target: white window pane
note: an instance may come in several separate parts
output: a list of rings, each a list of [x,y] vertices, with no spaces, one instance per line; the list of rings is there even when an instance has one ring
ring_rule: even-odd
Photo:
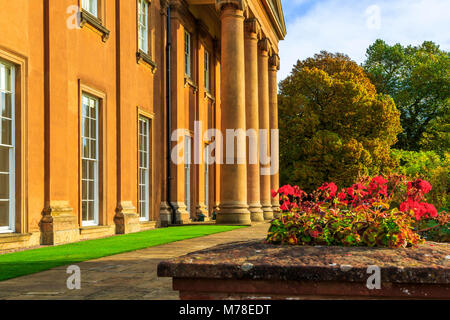
[[[6,66],[0,63],[0,90],[6,90],[6,75],[7,71],[6,70]]]
[[[4,117],[11,118],[12,116],[12,93],[0,92],[0,104],[1,116]]]
[[[0,173],[9,173],[9,165],[10,153],[10,149],[6,147],[0,146]]]
[[[1,122],[1,134],[2,140],[1,138],[1,143],[5,145],[12,145],[12,121],[7,119],[2,119]]]
[[[8,174],[0,174],[0,200],[5,200],[10,198],[10,175]]]
[[[9,207],[10,207],[9,201],[0,201],[0,227],[9,227],[10,225]]]
[[[97,7],[98,9],[97,1],[99,0],[82,0],[82,8],[90,13],[96,17],[98,16],[98,12]]]

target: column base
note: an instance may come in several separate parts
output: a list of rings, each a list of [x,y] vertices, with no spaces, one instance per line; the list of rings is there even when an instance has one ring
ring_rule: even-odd
[[[114,218],[114,221],[116,225],[116,234],[124,234],[135,233],[140,231],[140,219],[136,209],[133,205],[131,201],[122,201],[116,210],[116,214]]]
[[[245,203],[220,203],[220,210],[217,214],[216,224],[237,225],[246,225],[251,226],[251,216],[248,205]]]
[[[176,211],[176,224],[178,225],[182,225],[191,223],[190,214],[187,210],[187,207],[185,203],[183,202],[172,202],[172,205]]]
[[[44,215],[40,222],[41,234],[41,244],[46,245],[57,245],[67,243],[76,242],[80,240],[80,233],[78,221],[78,217],[73,214],[73,208],[71,208],[68,201],[51,201],[48,207],[44,208]]]
[[[262,206],[259,201],[255,203],[250,203],[249,205],[249,209],[252,223],[253,222],[262,222],[265,220],[264,217],[264,211],[262,210]]]
[[[268,203],[262,203],[262,207],[264,214],[263,212],[264,218],[264,220],[273,220],[274,218],[274,213],[273,208],[271,202],[266,202]]]
[[[172,224],[172,210],[168,203],[165,201],[163,202],[161,202],[160,209],[160,226],[163,227],[167,227]]]

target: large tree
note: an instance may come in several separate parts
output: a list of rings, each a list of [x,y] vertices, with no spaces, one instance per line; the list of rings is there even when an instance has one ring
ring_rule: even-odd
[[[303,61],[299,61],[292,71],[291,75],[281,82],[279,99],[280,123],[280,134],[281,178],[284,183],[296,184],[308,191],[316,188],[325,181],[333,181],[342,186],[351,184],[359,174],[375,174],[392,167],[394,163],[390,156],[390,146],[397,142],[397,134],[401,132],[400,115],[391,97],[377,93],[374,86],[365,74],[363,69],[345,55],[322,52]]]
[[[449,142],[449,135],[448,118],[450,99],[450,54],[442,50],[432,42],[425,42],[419,46],[409,46],[405,47],[399,44],[391,46],[378,39],[367,51],[367,59],[363,66],[379,92],[390,95],[394,100],[401,113],[401,122],[404,132],[399,135],[399,140],[396,147],[407,150],[414,150],[436,148],[441,154],[448,150]]]

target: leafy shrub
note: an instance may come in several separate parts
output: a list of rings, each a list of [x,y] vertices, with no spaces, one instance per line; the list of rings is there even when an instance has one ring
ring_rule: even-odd
[[[277,244],[306,245],[332,245],[386,247],[396,248],[416,245],[424,241],[419,232],[435,232],[441,227],[448,228],[449,216],[445,211],[438,215],[436,208],[425,201],[425,195],[431,191],[432,187],[428,182],[420,179],[407,183],[404,176],[394,175],[386,179],[381,176],[371,179],[363,178],[351,187],[340,191],[334,183],[326,183],[309,195],[297,186],[285,185],[277,191],[272,191],[272,196],[280,195],[281,208],[282,212],[280,218],[273,219],[266,242]],[[436,223],[427,230],[418,230],[419,226],[430,222]],[[403,198],[400,204],[400,208],[391,206],[395,198],[400,199],[399,192]],[[406,183],[404,189],[398,188]]]
[[[362,68],[346,55],[323,52],[312,57],[298,62],[294,67],[290,76],[280,83],[279,107],[280,123],[280,159],[281,163],[280,178],[283,183],[296,184],[310,193],[323,181],[333,181],[339,186],[346,186],[354,182],[359,174],[376,175],[396,167],[390,156],[390,147],[397,142],[397,136],[402,130],[400,124],[400,113],[391,97],[378,93]]]
[[[449,153],[445,153],[444,157],[440,157],[437,153],[432,151],[420,152],[397,150],[392,150],[391,153],[392,158],[396,161],[398,166],[396,170],[410,179],[423,179],[429,181],[434,187],[427,197],[428,201],[434,204],[440,209],[448,211],[450,203],[449,192],[450,187],[449,183],[450,171],[450,158]]]

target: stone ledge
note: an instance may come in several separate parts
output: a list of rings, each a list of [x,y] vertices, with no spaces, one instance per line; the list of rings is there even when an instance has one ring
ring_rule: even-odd
[[[15,242],[25,242],[30,240],[32,234],[30,233],[25,234],[11,233],[4,233],[0,234],[0,244]]]
[[[170,261],[162,262],[158,267],[158,276],[182,278],[252,279],[267,280],[296,280],[347,281],[352,282],[367,281],[367,267],[374,264],[380,267],[383,281],[402,283],[409,282],[450,284],[450,261],[448,257],[450,253],[450,244],[428,243],[417,248],[398,249],[378,248],[320,247],[299,246],[295,247],[270,245],[259,241],[251,241],[225,245],[193,253]]]
[[[115,227],[116,226],[113,225],[109,226],[95,226],[83,227],[79,229],[80,235],[80,240],[89,240],[93,239],[106,237],[115,235]]]
[[[140,224],[140,231],[145,231],[149,230],[156,229],[157,225],[157,221],[141,221]]]
[[[80,235],[84,235],[100,233],[106,233],[110,231],[114,231],[115,226],[91,226],[87,227],[84,227],[80,228]]]
[[[330,297],[373,298],[444,298],[450,296],[450,244],[427,243],[416,248],[397,249],[377,248],[321,247],[279,246],[266,244],[261,241],[250,241],[230,244],[192,253],[186,256],[158,264],[158,277],[173,277],[174,289],[179,290],[181,298],[192,299],[212,299],[227,298],[246,299],[252,295],[257,297],[268,296],[272,299],[287,297],[292,298]],[[368,267],[375,265],[380,267],[382,290],[370,290],[365,286],[370,275],[367,271]]]

